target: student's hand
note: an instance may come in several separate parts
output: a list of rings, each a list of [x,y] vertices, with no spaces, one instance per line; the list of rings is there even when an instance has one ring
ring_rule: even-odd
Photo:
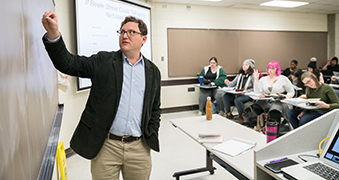
[[[225,79],[224,83],[227,84],[229,84],[229,80],[227,79]]]
[[[288,99],[293,98],[288,95],[284,96]]]
[[[215,83],[213,82],[210,83],[211,86],[215,86]]]
[[[331,81],[336,81],[337,80],[336,76],[332,76],[331,79]]]
[[[317,101],[316,103],[319,107],[326,108],[330,108],[330,105],[322,101]]]
[[[297,117],[297,118],[299,121],[301,117],[305,114],[303,110]]]
[[[42,23],[44,27],[47,32],[47,35],[50,40],[53,40],[60,36],[59,30],[58,27],[58,20],[57,15],[52,11],[48,11],[50,12],[45,12],[42,18]]]

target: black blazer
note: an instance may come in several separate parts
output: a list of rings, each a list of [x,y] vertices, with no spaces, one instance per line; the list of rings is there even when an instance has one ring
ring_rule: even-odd
[[[44,35],[43,40],[46,49],[56,69],[66,74],[81,77],[90,78],[92,82],[92,86],[90,92],[87,102],[79,123],[74,133],[70,143],[71,148],[77,153],[85,158],[90,159],[94,158],[100,150],[108,134],[116,114],[118,108],[121,95],[123,80],[123,64],[122,53],[120,50],[116,52],[100,52],[89,57],[74,55],[68,52],[61,36],[57,42],[53,43],[48,42]],[[143,105],[141,128],[143,138],[148,146],[155,151],[160,151],[159,147],[158,132],[160,124],[160,116],[161,112],[160,105],[160,99],[161,79],[160,72],[156,66],[150,61],[144,57],[146,85],[145,90]]]

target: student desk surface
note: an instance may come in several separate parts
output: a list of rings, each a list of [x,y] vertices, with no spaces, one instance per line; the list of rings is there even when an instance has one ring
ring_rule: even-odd
[[[198,87],[205,89],[213,89],[217,88],[217,86],[203,85],[198,84],[194,84],[193,86]]]
[[[173,119],[170,120],[173,125],[178,128],[190,137],[195,141],[200,144],[209,152],[217,157],[233,169],[246,178],[239,178],[242,179],[254,179],[254,158],[253,149],[260,148],[266,144],[266,136],[254,130],[239,124],[223,117],[215,114],[211,120],[206,120],[206,116],[197,116],[185,118]],[[219,143],[199,143],[197,139],[199,133],[205,133],[218,134],[222,135],[224,141],[227,141],[235,137],[251,141],[256,142],[256,146],[253,148],[241,154],[234,157],[215,151],[211,149],[211,148]],[[230,171],[233,175],[235,174]]]

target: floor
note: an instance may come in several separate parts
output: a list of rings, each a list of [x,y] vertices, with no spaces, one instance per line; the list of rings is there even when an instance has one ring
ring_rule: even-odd
[[[150,179],[153,180],[171,180],[176,179],[172,177],[174,172],[204,167],[206,163],[205,158],[205,149],[181,131],[177,129],[170,123],[169,119],[181,118],[185,117],[196,116],[198,111],[185,111],[185,112],[162,114],[162,119],[159,132],[160,144],[160,153],[152,151],[152,155],[153,167]],[[87,160],[77,155],[67,158],[67,165],[70,180],[91,180],[90,167],[90,161]],[[215,162],[212,163],[217,169],[213,175],[211,175],[207,172],[198,173],[193,175],[182,176],[180,179],[185,180],[232,180],[236,178],[229,173]]]

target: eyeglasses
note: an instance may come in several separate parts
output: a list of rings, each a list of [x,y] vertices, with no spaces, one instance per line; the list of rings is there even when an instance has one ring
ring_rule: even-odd
[[[273,67],[268,67],[268,69],[277,70],[277,68]]]
[[[308,85],[310,83],[311,79],[310,79],[306,82],[303,83],[306,85]]]
[[[136,35],[137,34],[141,34],[141,32],[139,32],[132,30],[126,30],[128,31],[122,30],[118,30],[117,33],[118,36],[122,36],[126,33],[128,37],[132,37]]]

